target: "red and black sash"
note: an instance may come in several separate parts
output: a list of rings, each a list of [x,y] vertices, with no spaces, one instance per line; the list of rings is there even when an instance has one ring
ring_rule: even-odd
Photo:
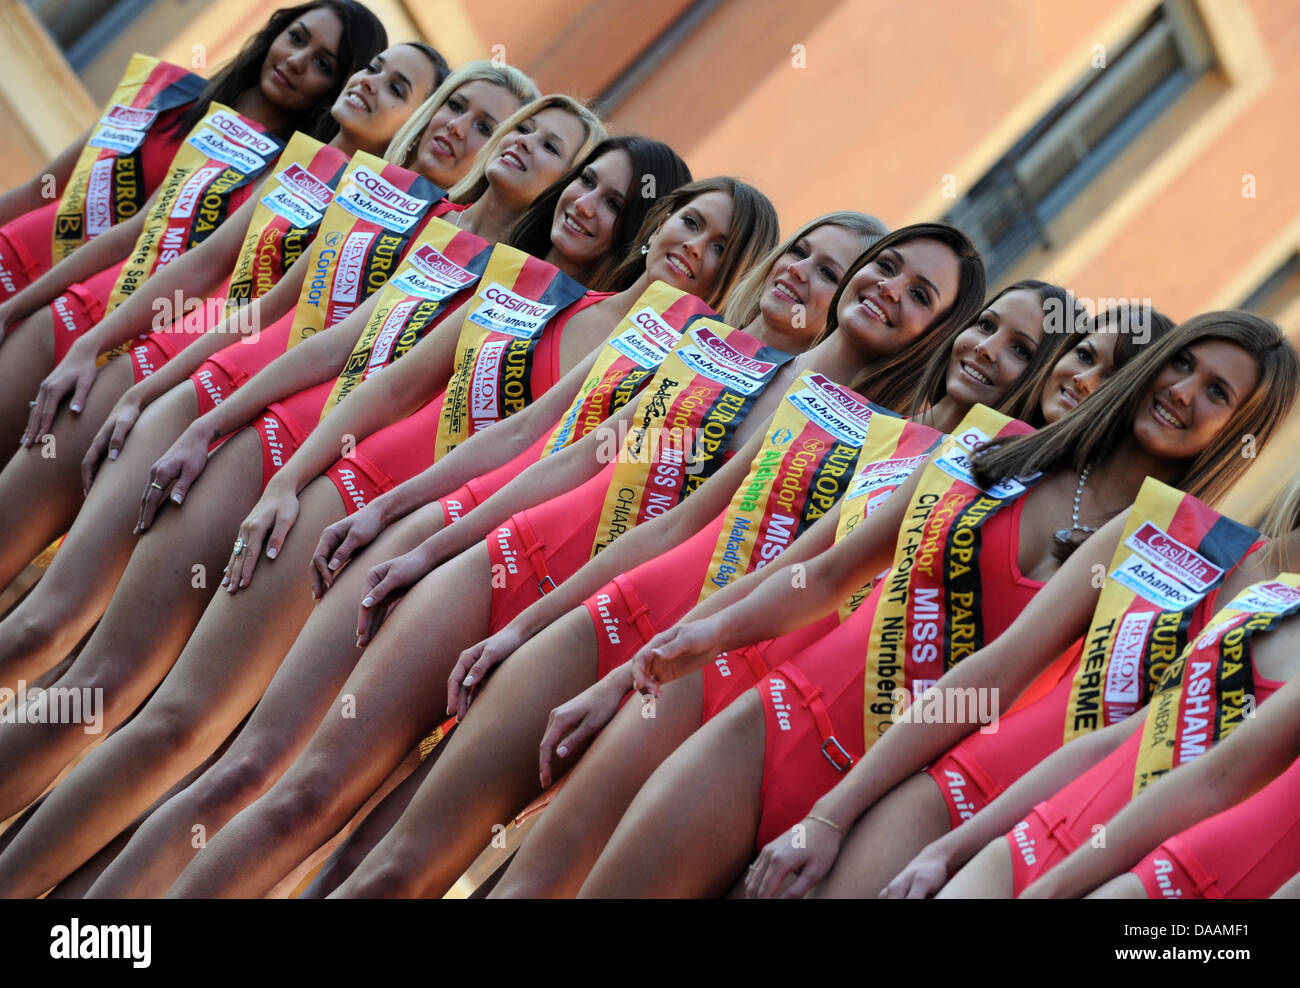
[[[86,242],[121,221],[136,215],[145,205],[152,190],[147,183],[144,157],[151,133],[172,123],[173,112],[188,106],[201,95],[207,83],[202,77],[150,56],[134,54],[77,161],[60,200],[53,229],[52,258],[56,264]]]
[[[1147,477],[1130,512],[1103,585],[1072,684],[1064,723],[1064,742],[1123,719],[1144,705],[1197,628],[1192,625],[1199,604],[1246,554],[1258,534],[1252,529],[1222,516],[1192,496]]]
[[[548,263],[505,244],[498,244],[493,250],[460,328],[454,369],[447,387],[435,444],[435,459],[439,459],[473,434],[523,409],[537,397],[532,391],[533,361],[538,347],[556,316],[586,293],[583,286]]]
[[[1251,647],[1252,635],[1269,630],[1300,610],[1300,574],[1282,573],[1278,577],[1251,585],[1219,611],[1201,633],[1167,669],[1149,704],[1135,769],[1133,791],[1135,796],[1165,773],[1197,757],[1231,733],[1255,707],[1255,685]]]

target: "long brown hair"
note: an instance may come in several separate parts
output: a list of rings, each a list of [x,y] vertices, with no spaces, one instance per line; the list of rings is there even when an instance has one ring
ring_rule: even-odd
[[[976,455],[973,465],[975,478],[984,488],[1009,477],[1068,469],[1081,470],[1085,465],[1105,459],[1130,434],[1141,402],[1164,367],[1186,348],[1202,341],[1218,339],[1238,345],[1257,359],[1259,383],[1207,447],[1193,459],[1173,485],[1211,504],[1222,498],[1249,464],[1240,447],[1246,437],[1252,437],[1256,448],[1261,448],[1294,402],[1300,383],[1300,361],[1279,328],[1268,320],[1239,310],[1199,314],[1145,348],[1139,356],[1107,379],[1090,399],[1089,415],[1069,415],[1033,434],[991,443]]]
[[[712,290],[703,300],[716,311],[721,311],[737,281],[778,241],[779,223],[775,209],[768,198],[751,185],[732,177],[720,176],[689,182],[660,197],[646,215],[633,247],[610,276],[615,283],[625,278],[625,268],[634,272],[632,280],[644,270],[644,259],[639,250],[669,217],[698,197],[710,192],[722,192],[732,199],[732,220]]]
[[[928,404],[918,392],[918,366],[929,370],[935,353],[950,351],[952,339],[971,323],[980,310],[985,289],[985,274],[983,262],[972,241],[958,229],[948,224],[935,222],[909,225],[884,235],[864,251],[845,273],[829,305],[826,328],[814,342],[814,346],[838,329],[838,307],[844,292],[858,271],[886,250],[919,239],[934,239],[947,246],[957,257],[959,269],[958,289],[955,300],[946,312],[939,314],[921,337],[898,353],[868,366],[853,384],[853,388],[878,404],[895,411],[916,414]],[[922,384],[932,388],[922,370]]]

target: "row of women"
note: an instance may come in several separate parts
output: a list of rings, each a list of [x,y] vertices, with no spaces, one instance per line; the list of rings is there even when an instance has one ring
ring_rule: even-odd
[[[394,44],[360,3],[324,0],[281,10],[213,80],[137,55],[95,127],[49,166],[60,197],[42,199],[42,175],[0,197],[0,429],[17,448],[0,471],[0,583],[9,585],[60,536],[41,578],[0,620],[0,889],[5,896],[258,896],[302,891],[305,896],[443,895],[525,806],[547,800],[491,891],[497,896],[984,895],[1270,896],[1300,870],[1296,779],[1300,769],[1300,575],[1286,570],[1300,534],[1300,477],[1276,503],[1261,533],[1214,510],[1288,412],[1300,386],[1300,362],[1276,326],[1246,312],[1207,312],[1180,323],[1135,307],[1085,314],[1061,286],[1023,280],[987,298],[983,262],[966,235],[940,222],[888,230],[857,211],[817,216],[779,240],[776,212],[761,192],[731,176],[695,180],[673,149],[642,136],[609,136],[592,112],[506,65],[477,61],[453,70],[423,43]]]

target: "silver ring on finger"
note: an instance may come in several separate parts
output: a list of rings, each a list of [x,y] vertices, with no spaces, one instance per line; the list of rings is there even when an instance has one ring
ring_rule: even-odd
[[[240,555],[244,550],[245,544],[241,538],[236,541],[233,548],[233,555]]]
[[[151,482],[149,487],[156,489],[163,490],[163,486],[155,482]]]
[[[37,400],[30,400],[29,403],[29,407],[33,407],[34,408],[38,404]]]

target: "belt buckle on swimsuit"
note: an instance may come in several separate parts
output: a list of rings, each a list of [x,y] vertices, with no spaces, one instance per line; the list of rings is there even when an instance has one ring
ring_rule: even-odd
[[[538,591],[540,596],[544,597],[551,591],[556,589],[557,585],[551,576],[547,574],[538,584]]]
[[[848,770],[853,764],[853,758],[842,746],[834,736],[826,739],[821,747],[821,752],[838,772],[842,773]],[[827,750],[833,746],[834,751]]]

